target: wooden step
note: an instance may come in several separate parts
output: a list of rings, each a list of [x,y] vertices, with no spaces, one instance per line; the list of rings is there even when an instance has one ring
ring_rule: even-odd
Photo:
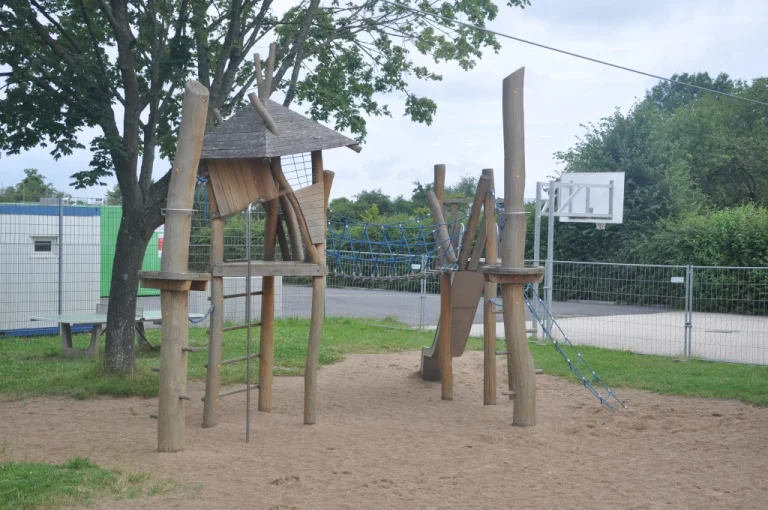
[[[237,362],[244,361],[249,358],[247,357],[249,356],[241,356],[243,357],[231,358],[233,359],[224,360],[219,364],[221,365],[231,364]],[[250,355],[251,359],[260,357],[260,353],[256,353]],[[205,364],[204,367],[208,369],[208,364]]]
[[[328,271],[325,265],[292,261],[267,261],[255,260],[251,262],[251,276],[323,276],[327,275]],[[227,262],[214,265],[213,277],[246,277],[248,270],[248,263],[243,261],[236,262]]]
[[[246,324],[242,325],[228,327],[221,330],[222,332],[235,331],[233,330],[245,329],[251,327],[256,327],[261,326],[261,322],[257,321],[250,324]]]
[[[216,397],[219,398],[236,394],[241,393],[248,391],[248,387],[242,387],[244,388],[239,388],[234,390],[226,391],[228,392],[221,393]],[[251,384],[250,388],[251,390],[260,388],[258,384]],[[205,397],[201,397],[201,401],[205,402]]]

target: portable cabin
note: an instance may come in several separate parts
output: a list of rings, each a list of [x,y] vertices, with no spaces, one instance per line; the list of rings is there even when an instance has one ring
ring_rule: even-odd
[[[56,323],[30,322],[31,315],[55,315],[59,313],[59,298],[62,313],[92,313],[100,297],[100,207],[67,205],[60,207],[56,198],[56,205],[43,203],[19,204],[0,204],[0,335],[15,335],[54,334],[59,331]],[[63,240],[66,249],[60,249]]]

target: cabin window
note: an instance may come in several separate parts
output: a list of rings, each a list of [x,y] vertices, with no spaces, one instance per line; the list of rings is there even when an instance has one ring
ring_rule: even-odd
[[[57,237],[53,236],[33,236],[32,239],[33,243],[31,256],[35,258],[41,258],[56,257],[58,252],[57,247]]]

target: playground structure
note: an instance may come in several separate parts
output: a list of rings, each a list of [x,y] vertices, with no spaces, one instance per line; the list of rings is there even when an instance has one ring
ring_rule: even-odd
[[[333,173],[323,168],[322,150],[346,146],[359,152],[356,142],[267,99],[272,86],[263,79],[256,57],[259,94],[248,95],[252,108],[244,107],[225,121],[216,111],[217,126],[205,136],[208,90],[192,80],[186,86],[177,152],[169,187],[165,229],[165,247],[161,270],[140,272],[144,287],[160,289],[163,320],[158,408],[158,451],[174,452],[184,448],[184,413],[187,372],[186,354],[195,350],[187,345],[189,290],[204,290],[211,282],[210,333],[202,427],[215,426],[219,398],[246,392],[246,442],[250,439],[250,391],[258,389],[258,410],[271,412],[274,357],[274,276],[312,277],[312,301],[308,347],[304,381],[304,424],[316,422],[317,377],[324,308],[326,265],[326,227],[332,242],[328,250],[337,274],[344,270],[339,248],[345,237],[359,258],[366,243],[369,256],[377,260],[384,246],[394,255],[386,227],[365,224],[357,252],[346,221],[338,236],[326,215]],[[435,166],[435,190],[427,193],[432,219],[430,227],[417,220],[416,244],[424,250],[417,256],[437,260],[432,270],[440,274],[441,315],[433,346],[422,351],[422,374],[425,379],[440,380],[442,400],[453,400],[452,358],[463,353],[479,298],[484,292],[484,404],[496,404],[496,355],[507,355],[510,399],[514,396],[513,425],[534,426],[536,397],[535,371],[525,326],[526,286],[543,280],[544,267],[523,265],[526,224],[523,197],[525,174],[523,100],[523,68],[503,80],[505,201],[502,209],[495,196],[493,170],[483,170],[464,232],[456,233],[456,212],[452,206],[451,234],[443,212],[445,165]],[[210,273],[189,273],[187,267],[193,194],[198,175],[207,180],[211,223]],[[246,260],[225,261],[223,257],[225,218],[247,211]],[[310,152],[312,183],[295,191],[283,172],[281,157]],[[267,212],[263,261],[252,260],[250,211],[254,203],[262,204]],[[220,371],[223,364],[246,363],[246,386],[221,393]],[[246,355],[222,361],[222,333],[246,329]],[[225,299],[246,298],[246,323],[225,328],[223,322]],[[223,277],[245,277],[245,292],[224,296]],[[496,314],[504,315],[506,351],[496,351]],[[262,296],[260,321],[250,321],[252,295]],[[398,225],[401,237],[395,245],[411,253],[411,241],[403,225]],[[251,352],[251,328],[260,327],[259,352]],[[251,359],[259,358],[258,384],[251,383]],[[382,240],[373,241],[367,227],[379,228]],[[251,290],[252,277],[262,277],[261,291]],[[391,277],[374,268],[371,278]],[[590,381],[580,378],[605,404],[606,400],[593,390]],[[475,243],[482,210],[486,215]],[[270,47],[269,67],[274,61],[274,46]],[[581,355],[576,366],[566,359],[577,374]],[[501,286],[501,306],[496,298]],[[281,260],[275,260],[279,244]]]

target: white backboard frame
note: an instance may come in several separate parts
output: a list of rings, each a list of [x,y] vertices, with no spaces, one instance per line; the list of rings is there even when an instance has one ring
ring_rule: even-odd
[[[574,172],[562,174],[557,187],[559,191],[557,199],[557,215],[562,222],[623,224],[625,172]],[[592,211],[586,210],[588,202]]]

